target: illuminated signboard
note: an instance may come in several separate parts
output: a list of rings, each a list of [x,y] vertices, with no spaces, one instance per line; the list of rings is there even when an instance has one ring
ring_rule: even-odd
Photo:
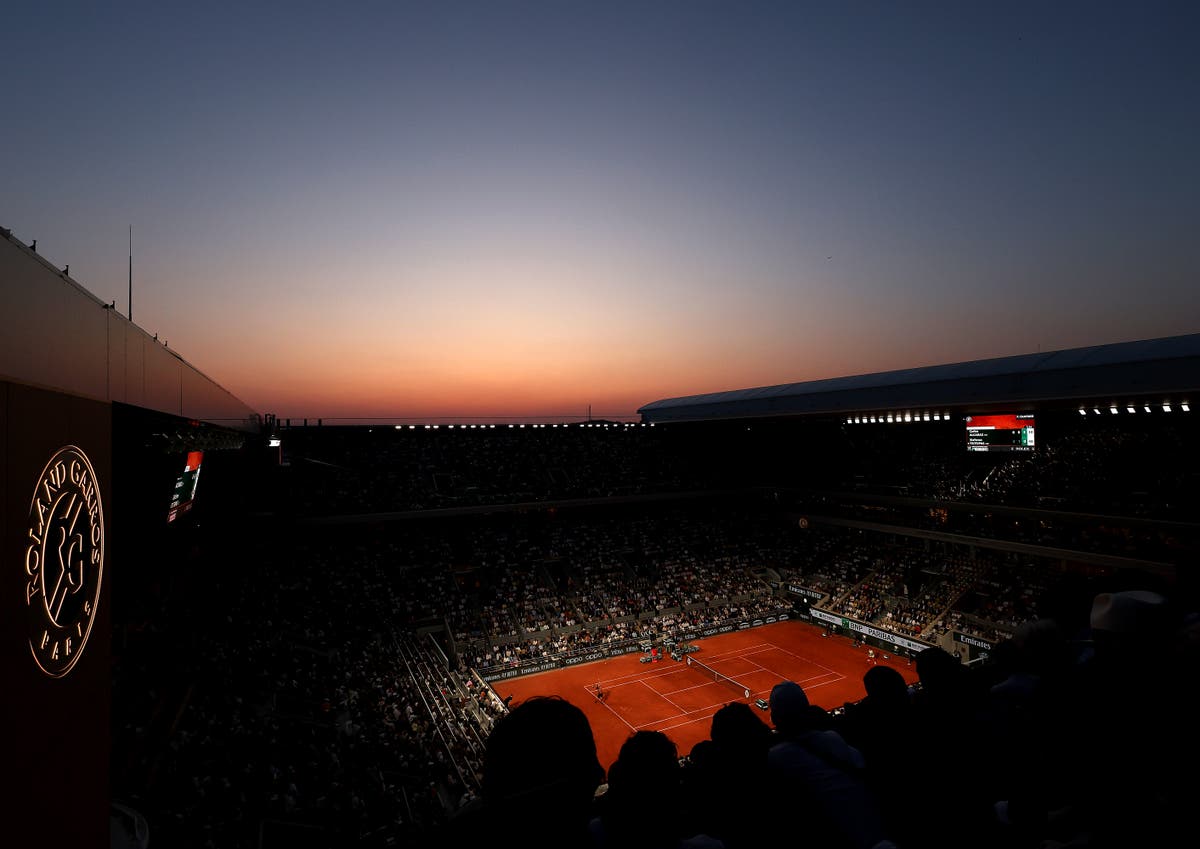
[[[1012,452],[1033,451],[1035,446],[1035,417],[1033,413],[1015,413],[1015,414],[969,415],[965,417],[966,437],[966,447],[968,451],[979,452]]]
[[[203,453],[202,451],[188,452],[184,470],[175,480],[168,515],[168,522],[173,522],[192,508],[197,488]]]

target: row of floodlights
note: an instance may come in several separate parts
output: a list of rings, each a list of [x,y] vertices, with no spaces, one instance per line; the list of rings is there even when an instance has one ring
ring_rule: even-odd
[[[623,423],[602,423],[548,424],[544,423],[518,424],[507,424],[507,428],[511,429],[515,428],[522,429],[527,427],[535,429],[548,427],[555,428],[561,427],[565,429],[569,427],[588,428],[612,428],[619,429],[639,427],[655,426],[655,423],[644,423],[627,422]],[[449,424],[445,425],[433,424],[416,425],[414,424],[404,425],[396,424],[394,430],[415,430],[420,428],[427,430],[444,428],[465,430],[470,429],[495,429],[497,424]]]
[[[882,423],[889,423],[923,421],[951,421],[951,412],[945,412],[919,411],[915,413],[910,412],[881,414],[876,415],[847,417],[844,423],[851,424]]]
[[[1079,415],[1084,416],[1090,413],[1094,415],[1103,415],[1102,409],[1097,406],[1090,408],[1081,406],[1078,411]],[[1127,404],[1124,411],[1129,414],[1135,414],[1139,412],[1137,405]],[[1169,413],[1173,411],[1174,407],[1170,402],[1163,402],[1161,406],[1162,412]],[[1190,405],[1188,401],[1178,403],[1179,410],[1183,412],[1190,412]],[[1120,406],[1113,404],[1108,407],[1109,414],[1116,415],[1120,413]],[[1141,412],[1148,413],[1153,412],[1153,405],[1147,404],[1142,404]]]

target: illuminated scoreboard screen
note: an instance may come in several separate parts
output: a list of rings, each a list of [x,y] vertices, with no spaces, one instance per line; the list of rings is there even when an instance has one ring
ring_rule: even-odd
[[[979,452],[994,452],[1033,451],[1035,444],[1035,417],[1033,413],[1015,413],[1015,414],[969,415],[965,417],[966,437],[966,446],[968,451]]]
[[[202,450],[188,453],[183,472],[175,479],[168,516],[168,522],[173,522],[192,508],[196,492],[203,454]]]

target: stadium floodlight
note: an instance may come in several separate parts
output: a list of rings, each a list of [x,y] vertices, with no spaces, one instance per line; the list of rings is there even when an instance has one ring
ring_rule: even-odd
[[[930,421],[930,416],[929,412],[925,412],[923,418],[923,420],[927,422]]]
[[[1171,412],[1171,405],[1168,403],[1163,403],[1162,408],[1163,412]]]
[[[1110,413],[1116,415],[1114,414],[1118,414],[1118,409],[1116,405],[1112,405],[1111,407],[1110,405]]]
[[[277,437],[271,437],[268,441],[268,447],[281,447],[281,439]]]
[[[904,421],[907,422],[911,422],[912,420],[912,414],[908,412],[906,412],[904,416]]]
[[[1184,402],[1179,406],[1183,412],[1190,412],[1190,407],[1188,402]]]
[[[1081,407],[1080,407],[1078,411],[1081,416],[1086,416],[1087,412],[1085,408]]]
[[[1100,410],[1097,406],[1093,408],[1093,413],[1097,415],[1100,415]]]
[[[1132,405],[1127,405],[1126,410],[1127,408],[1127,413],[1132,414],[1136,413],[1136,408]]]

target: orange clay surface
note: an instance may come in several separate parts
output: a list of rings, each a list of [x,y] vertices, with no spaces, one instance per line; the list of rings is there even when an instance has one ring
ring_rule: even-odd
[[[855,648],[847,637],[822,636],[822,628],[799,621],[788,621],[714,636],[695,642],[700,649],[690,655],[752,691],[749,699],[728,683],[715,681],[703,671],[669,657],[653,663],[640,663],[641,653],[627,654],[587,664],[496,682],[492,685],[502,698],[512,695],[512,705],[535,695],[558,695],[585,710],[595,734],[600,762],[607,769],[616,758],[623,742],[636,730],[660,730],[674,740],[680,755],[686,755],[696,743],[710,737],[712,715],[721,707],[735,700],[752,704],[758,698],[767,699],[774,684],[791,679],[803,687],[811,702],[830,710],[865,696],[862,678],[871,665],[866,647]],[[893,655],[884,661],[882,650],[875,648],[876,663],[894,666],[911,684],[917,680],[916,667]],[[598,683],[607,696],[601,703],[590,690]],[[763,721],[770,725],[769,711],[760,712]]]

